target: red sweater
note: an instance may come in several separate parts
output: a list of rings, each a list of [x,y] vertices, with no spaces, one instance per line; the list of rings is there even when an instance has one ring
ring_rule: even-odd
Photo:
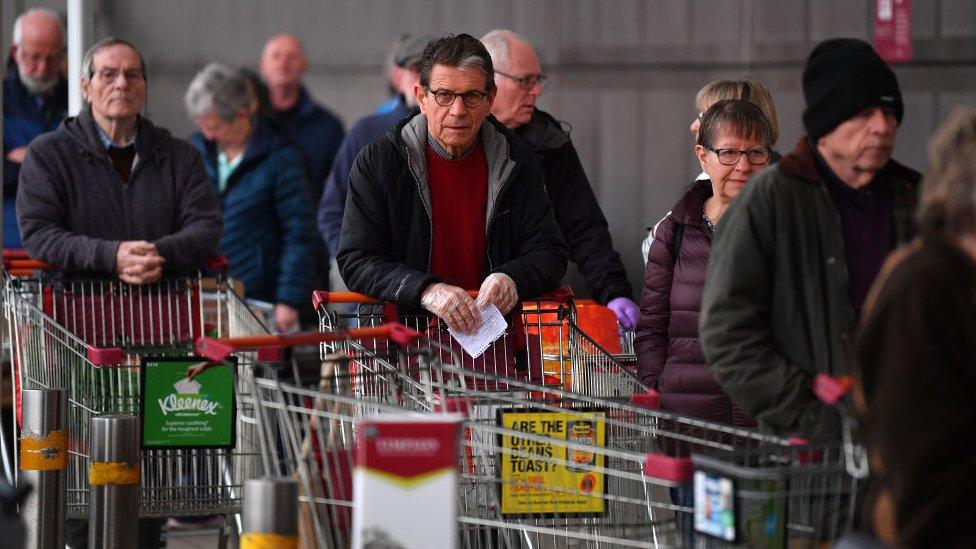
[[[432,250],[431,273],[439,275],[446,283],[470,290],[479,288],[485,271],[487,189],[488,185],[487,162],[482,146],[479,142],[470,154],[463,159],[454,161],[443,158],[428,145],[426,149],[429,187],[432,205]]]

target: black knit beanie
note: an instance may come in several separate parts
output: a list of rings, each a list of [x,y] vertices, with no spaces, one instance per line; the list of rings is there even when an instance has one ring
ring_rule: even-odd
[[[894,73],[869,44],[859,39],[840,38],[827,40],[818,44],[807,59],[802,78],[806,109],[803,114],[803,122],[808,135],[814,142],[820,137],[830,132],[840,124],[866,108],[874,106],[891,106],[900,125],[904,109],[898,81]]]

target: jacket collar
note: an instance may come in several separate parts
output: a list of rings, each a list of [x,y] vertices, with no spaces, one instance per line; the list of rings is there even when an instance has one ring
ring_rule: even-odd
[[[90,106],[85,106],[76,117],[65,120],[63,126],[85,150],[96,156],[107,156],[106,149],[98,134],[98,130]],[[139,114],[136,124],[136,152],[142,161],[147,160],[156,148],[160,146],[169,134],[166,130],[155,126],[146,118]]]
[[[42,110],[35,101],[34,98],[23,84],[19,76],[19,71],[16,63],[11,63],[4,81],[9,85],[5,91],[14,91],[18,97],[13,97],[5,98],[5,103],[16,100],[24,102],[25,106],[38,112]],[[57,84],[48,94],[44,104],[44,110],[63,111],[67,110],[67,81],[60,75]]]
[[[240,163],[234,173],[242,173],[251,166],[260,162],[269,154],[284,144],[283,140],[262,117],[258,116],[254,120],[255,127],[245,149]],[[218,150],[216,142],[204,139],[201,133],[197,132],[189,139],[200,149],[204,151],[204,158],[207,169],[212,175],[216,173]]]
[[[672,210],[672,216],[675,221],[683,225],[696,226],[704,226],[704,203],[712,196],[713,191],[710,179],[702,179],[695,181],[689,186],[684,194]]]
[[[525,124],[516,128],[513,133],[525,141],[534,152],[540,152],[558,149],[570,142],[569,134],[559,121],[539,108],[535,108],[529,121]]]
[[[797,177],[811,181],[823,181],[823,177],[818,169],[817,164],[816,154],[807,137],[801,136],[793,150],[781,158],[778,164],[779,168],[784,174]],[[891,178],[917,182],[920,177],[918,173],[890,158],[888,163],[880,172]]]

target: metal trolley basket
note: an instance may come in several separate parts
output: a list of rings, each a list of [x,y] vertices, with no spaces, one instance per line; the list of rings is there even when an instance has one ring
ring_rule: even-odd
[[[760,433],[668,414],[655,409],[654,393],[639,393],[626,399],[598,397],[569,391],[561,384],[547,384],[456,366],[461,360],[440,360],[453,354],[420,332],[396,325],[267,339],[276,346],[316,342],[343,351],[326,357],[318,386],[310,389],[278,379],[275,370],[250,378],[255,387],[247,398],[255,404],[260,426],[265,473],[295,477],[301,485],[301,532],[320,547],[345,547],[349,542],[355,506],[351,481],[360,422],[381,416],[412,416],[461,411],[465,416],[458,460],[458,542],[463,547],[655,547],[688,545],[693,538],[686,525],[694,507],[673,502],[668,490],[686,484],[694,468],[690,458],[662,456],[660,449],[682,445],[714,454],[733,454],[745,448],[773,448],[779,454],[792,452],[789,440]],[[527,431],[524,418],[548,417],[567,426],[558,433]],[[212,343],[224,353],[245,351],[263,345],[253,339]],[[539,475],[525,468],[563,472],[558,475]],[[536,505],[541,497],[550,507]]]
[[[355,327],[368,327],[396,321],[420,332],[440,361],[454,364],[461,368],[490,374],[498,378],[530,381],[539,385],[558,386],[577,393],[611,399],[628,399],[632,394],[646,392],[646,388],[636,375],[636,362],[621,355],[609,353],[577,325],[575,301],[570,287],[562,286],[542,297],[520,303],[510,315],[509,331],[476,359],[466,354],[452,337],[444,324],[428,314],[402,312],[393,304],[379,302],[365,295],[351,292],[313,292],[313,305],[319,314],[321,330],[326,332]],[[347,342],[321,345],[322,357],[338,352],[347,352]],[[328,305],[339,305],[340,311],[330,310]],[[477,296],[477,291],[469,291],[473,298]],[[381,355],[390,353],[375,349]]]
[[[4,282],[4,307],[15,399],[19,409],[13,428],[17,432],[21,389],[59,388],[67,391],[68,464],[67,469],[67,518],[84,518],[88,515],[89,497],[90,420],[95,415],[113,412],[140,415],[141,364],[145,357],[192,357],[194,340],[203,335],[243,335],[265,331],[262,325],[233,290],[231,283],[222,273],[213,278],[198,276],[168,279],[146,286],[130,286],[117,280],[64,278],[45,270],[53,268],[30,259],[5,260]],[[140,516],[226,514],[239,512],[242,481],[257,472],[258,451],[249,407],[238,397],[234,449],[142,450]],[[238,372],[236,392],[240,395],[249,390],[246,367]]]

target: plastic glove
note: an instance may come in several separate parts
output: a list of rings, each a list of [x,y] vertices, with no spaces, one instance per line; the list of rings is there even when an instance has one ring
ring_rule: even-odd
[[[514,307],[518,300],[518,295],[515,283],[513,279],[504,273],[491,273],[483,282],[479,290],[478,303],[483,306],[490,304],[494,304],[504,316]]]
[[[635,329],[640,315],[639,307],[631,299],[624,297],[619,297],[608,302],[607,307],[616,315],[618,322],[625,330],[632,331]]]
[[[436,283],[428,286],[424,291],[421,297],[422,306],[442,320],[453,330],[463,333],[470,333],[476,330],[481,323],[480,312],[475,302],[464,289],[443,283]]]

